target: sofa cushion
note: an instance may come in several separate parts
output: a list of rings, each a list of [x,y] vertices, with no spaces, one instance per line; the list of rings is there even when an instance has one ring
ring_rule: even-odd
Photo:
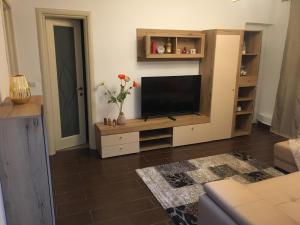
[[[225,209],[238,207],[238,206],[252,202],[254,202],[260,200],[259,196],[258,196],[254,193],[245,189],[245,185],[242,184],[235,181],[231,179],[226,179],[228,180],[224,180],[208,183],[204,185],[204,189],[208,196],[212,198],[215,202],[223,208]]]
[[[239,183],[231,179],[213,182],[204,185],[204,188],[208,196],[218,205],[239,224],[247,224],[264,225],[268,224],[277,225],[285,225],[300,224],[298,216],[295,212],[300,210],[298,203],[296,202],[300,193],[300,173],[297,173],[275,178],[253,184],[245,185]],[[294,204],[288,204],[292,202]]]
[[[277,208],[278,208],[286,214],[295,220],[299,225],[300,223],[300,199],[295,199],[295,200],[278,205]]]
[[[275,144],[274,147],[274,154],[275,158],[278,158],[289,163],[293,165],[296,165],[294,157],[290,149],[289,142],[290,141],[283,141],[285,142],[280,142]]]
[[[278,177],[247,185],[247,188],[253,192],[261,198],[268,201],[272,204],[276,204],[274,205],[280,204],[286,202],[293,201],[296,199],[300,198],[300,172],[296,172],[288,175]],[[299,211],[300,213],[300,209],[299,207]]]
[[[294,225],[299,224],[292,218],[283,213],[275,207],[267,202],[263,200],[258,201],[247,204],[242,205],[236,208],[234,213],[237,220],[238,218],[237,223],[241,225],[247,224],[248,225]]]

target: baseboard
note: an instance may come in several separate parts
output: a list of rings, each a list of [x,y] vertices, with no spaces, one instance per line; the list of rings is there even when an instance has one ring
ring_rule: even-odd
[[[257,117],[256,119],[260,122],[266,125],[271,126],[272,120],[272,116],[260,113],[259,114],[258,112]]]

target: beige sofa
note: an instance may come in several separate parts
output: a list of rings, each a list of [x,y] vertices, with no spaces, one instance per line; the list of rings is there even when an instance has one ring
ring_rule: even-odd
[[[298,171],[294,158],[289,146],[289,141],[283,141],[285,142],[280,142],[274,145],[274,166],[275,166],[288,172],[294,172]]]
[[[300,172],[270,179],[252,184],[241,184],[231,179],[213,182],[204,185],[204,188],[207,194],[200,196],[199,203],[198,225],[284,225],[293,225],[300,224]]]

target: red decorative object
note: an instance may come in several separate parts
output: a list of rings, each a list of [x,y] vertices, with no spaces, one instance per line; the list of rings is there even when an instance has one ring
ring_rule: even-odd
[[[119,74],[118,77],[119,79],[124,80],[126,77],[126,75],[124,74]]]
[[[156,41],[152,41],[151,44],[151,54],[156,54],[157,52],[157,42]]]
[[[182,51],[182,54],[187,54],[187,50],[185,46]]]

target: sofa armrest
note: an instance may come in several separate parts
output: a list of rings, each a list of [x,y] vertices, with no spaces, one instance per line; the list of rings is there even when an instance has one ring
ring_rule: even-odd
[[[246,188],[246,185],[244,185],[232,179],[227,179],[225,180],[217,181],[208,183],[204,185],[204,189],[208,196],[214,200],[217,204],[223,208],[235,208],[243,204],[245,204],[253,202],[260,200],[260,198],[254,193],[250,191]]]
[[[211,198],[206,195],[208,194],[203,194],[199,196],[198,211],[198,225],[207,225],[211,224],[216,225],[237,225],[226,212],[223,211]]]
[[[253,192],[246,187],[248,186],[237,182],[232,179],[225,180],[208,183],[204,185],[204,189],[209,197],[225,212],[238,224],[243,225],[264,225],[268,224],[277,225],[296,225],[297,223],[285,214],[279,210],[273,205],[263,199]]]

